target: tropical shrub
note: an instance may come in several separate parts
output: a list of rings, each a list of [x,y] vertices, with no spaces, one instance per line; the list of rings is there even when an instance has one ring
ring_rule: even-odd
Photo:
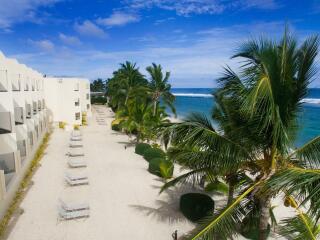
[[[121,131],[120,122],[118,119],[116,119],[112,121],[111,124],[111,129],[115,131]]]
[[[59,128],[61,129],[65,129],[66,123],[64,122],[59,122]]]
[[[166,155],[164,151],[158,148],[151,148],[147,150],[146,150],[144,154],[143,155],[145,159],[145,160],[149,161],[155,158],[165,158]]]
[[[162,178],[167,179],[172,178],[173,173],[174,169],[174,166],[172,161],[167,160],[165,161],[160,162],[160,173]]]
[[[145,143],[138,143],[135,148],[135,153],[141,155],[143,155],[144,154],[146,150],[150,149],[151,147],[149,144]]]
[[[173,164],[171,161],[167,160],[164,158],[154,158],[149,161],[149,166],[148,171],[153,174],[166,179],[171,178],[173,173],[173,168],[174,170]]]
[[[193,222],[195,222],[199,220],[208,215],[209,215],[213,214],[214,206],[214,201],[207,195],[199,193],[189,193],[182,195],[180,198],[180,209],[184,216],[188,219]]]
[[[91,103],[94,104],[106,104],[107,102],[107,98],[103,96],[91,96]]]
[[[228,185],[222,182],[218,181],[216,181],[208,183],[205,187],[205,191],[209,193],[216,192],[226,194],[228,193],[228,189],[229,189]]]

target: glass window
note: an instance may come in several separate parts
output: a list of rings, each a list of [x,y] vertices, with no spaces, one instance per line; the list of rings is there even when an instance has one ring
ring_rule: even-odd
[[[12,129],[11,119],[11,115],[10,112],[0,112],[0,134],[2,134],[11,133]]]
[[[26,158],[26,141],[24,140],[19,140],[21,141],[17,141],[17,147],[20,152],[20,156],[22,161],[23,164],[23,162]]]
[[[75,120],[80,120],[80,112],[76,113],[75,114]]]

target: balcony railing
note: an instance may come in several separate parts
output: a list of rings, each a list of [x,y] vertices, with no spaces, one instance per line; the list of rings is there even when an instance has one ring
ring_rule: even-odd
[[[7,70],[0,70],[0,92],[7,92],[8,90],[8,83]]]
[[[27,154],[26,149],[26,140],[19,140],[21,141],[17,141],[17,147],[20,152],[20,157],[22,161],[23,162],[26,158]]]
[[[2,134],[11,133],[12,131],[11,115],[10,112],[0,112],[0,134]]]
[[[0,157],[0,169],[4,171],[5,178],[5,182],[6,186],[6,188],[14,176],[16,171],[15,162],[14,153],[9,153],[7,154],[1,154]]]
[[[26,118],[29,119],[32,117],[32,111],[31,104],[26,104]]]
[[[15,107],[14,110],[15,123],[16,125],[23,124],[24,124],[24,111],[23,107]]]

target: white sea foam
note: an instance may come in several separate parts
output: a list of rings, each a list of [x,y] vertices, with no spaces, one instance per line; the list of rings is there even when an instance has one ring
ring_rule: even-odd
[[[318,98],[306,98],[300,101],[303,103],[318,104],[320,104],[320,99]]]
[[[174,96],[178,96],[191,97],[198,97],[209,98],[214,97],[210,94],[206,94],[192,93],[173,93]]]
[[[191,97],[206,98],[210,98],[214,97],[210,94],[193,93],[173,93],[173,95],[180,97]],[[320,104],[320,98],[306,98],[300,101],[303,103],[316,104]]]

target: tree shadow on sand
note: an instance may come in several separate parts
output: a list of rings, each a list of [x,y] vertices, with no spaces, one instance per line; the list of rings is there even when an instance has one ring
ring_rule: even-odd
[[[140,205],[128,205],[131,207],[146,215],[146,216],[150,216],[154,218],[158,221],[165,222],[169,222],[170,224],[177,223],[189,222],[179,210],[179,206],[180,196],[186,193],[193,192],[202,192],[190,185],[182,185],[178,187],[172,187],[164,191],[159,197],[160,199],[155,200],[155,205],[158,207],[151,207]],[[161,187],[153,186],[154,188],[158,187],[160,192]]]

